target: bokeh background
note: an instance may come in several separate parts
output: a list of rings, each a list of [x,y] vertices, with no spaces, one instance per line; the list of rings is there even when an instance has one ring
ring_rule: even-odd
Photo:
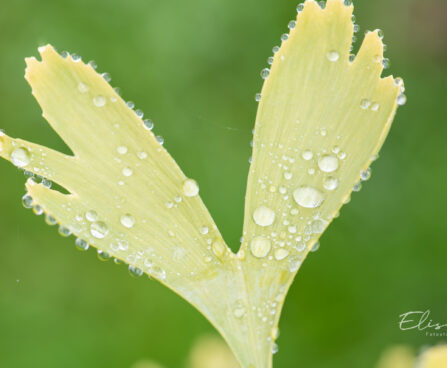
[[[438,343],[442,338],[428,337],[422,332],[398,330],[399,315],[411,310],[431,310],[433,319],[447,324],[447,228],[446,224],[447,142],[447,3],[443,0],[356,0],[355,11],[362,35],[366,29],[383,28],[392,65],[388,72],[405,78],[408,100],[407,106],[400,108],[389,137],[373,170],[372,179],[356,194],[321,239],[321,249],[310,256],[301,269],[287,299],[280,326],[279,352],[275,357],[275,368],[311,367],[373,367],[383,350],[394,344],[406,344],[415,348]],[[85,61],[95,59],[101,72],[110,72],[113,86],[119,86],[125,99],[131,100],[155,121],[155,132],[165,137],[166,146],[188,176],[198,179],[203,198],[228,243],[237,250],[242,227],[244,197],[250,150],[249,144],[257,106],[253,98],[263,85],[259,74],[288,23],[296,14],[296,0],[99,0],[15,0],[2,3],[0,14],[0,126],[9,134],[63,150],[67,148],[45,122],[24,78],[24,57],[37,54],[37,46],[47,43],[80,54]],[[52,367],[131,367],[137,360],[152,359],[169,368],[181,368],[192,345],[201,334],[214,331],[208,322],[184,301],[148,277],[130,278],[125,267],[98,261],[94,249],[82,254],[74,248],[74,238],[63,238],[40,218],[22,207],[20,199],[24,192],[24,175],[2,160],[0,166],[0,366],[9,368]]]

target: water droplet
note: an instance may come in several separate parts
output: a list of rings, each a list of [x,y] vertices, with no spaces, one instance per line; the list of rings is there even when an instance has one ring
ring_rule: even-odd
[[[162,281],[166,279],[166,271],[160,267],[158,266],[153,266],[150,270],[150,275]]]
[[[313,152],[310,150],[306,150],[302,152],[302,158],[307,161],[311,160],[313,157]]]
[[[279,349],[279,347],[277,343],[273,343],[272,348],[272,354],[274,354],[278,353]]]
[[[161,136],[157,136],[155,137],[157,142],[161,145],[165,144],[164,143],[164,138]]]
[[[318,164],[319,167],[321,171],[329,173],[337,170],[339,165],[337,157],[332,155],[324,155],[319,159]]]
[[[296,21],[294,20],[290,21],[288,24],[288,28],[290,29],[294,29],[296,26]]]
[[[281,41],[283,41],[283,42],[288,40],[289,36],[287,33],[285,33],[281,35]]]
[[[22,198],[22,204],[25,208],[29,209],[33,208],[33,201],[32,197],[28,194],[25,194]]]
[[[123,226],[127,228],[132,228],[135,224],[135,219],[132,215],[128,214],[126,214],[121,217],[120,221]]]
[[[91,224],[90,229],[92,236],[98,239],[102,239],[106,237],[108,235],[109,231],[108,227],[107,226],[104,222],[100,221],[99,221]]]
[[[145,119],[143,122],[144,126],[149,130],[152,130],[154,128],[154,124],[152,120],[148,119]]]
[[[137,278],[137,277],[141,277],[143,275],[143,271],[140,269],[134,266],[129,265],[128,270],[130,275]]]
[[[85,216],[88,221],[91,222],[97,221],[98,217],[98,213],[97,215],[96,211],[90,210],[86,212]]]
[[[48,214],[47,213],[45,217],[45,221],[48,225],[52,226],[57,224],[57,220],[55,218]]]
[[[111,255],[99,249],[97,251],[97,257],[100,261],[104,261],[104,262],[109,260],[113,257]]]
[[[35,205],[33,208],[33,212],[38,216],[42,215],[44,211],[43,212],[43,208],[39,205]]]
[[[389,59],[388,58],[384,58],[382,62],[383,66],[384,69],[388,69],[390,67],[391,63]]]
[[[106,105],[106,101],[107,101],[105,97],[101,95],[98,95],[93,98],[93,102],[96,107],[102,107]]]
[[[208,234],[209,230],[207,226],[202,226],[199,230],[202,235],[204,235]]]
[[[363,99],[362,101],[361,99],[360,107],[365,110],[369,108],[371,104],[371,101],[367,99]]]
[[[357,182],[354,186],[353,189],[354,192],[359,192],[361,190],[362,186],[361,182]]]
[[[306,208],[317,208],[323,203],[324,199],[324,195],[318,190],[312,187],[308,186],[301,186],[296,189],[293,193],[294,199],[299,206]]]
[[[297,6],[297,11],[298,13],[302,11],[304,9],[304,5],[305,4],[301,3]]]
[[[127,107],[131,108],[129,109],[134,109],[135,105],[133,101],[127,101],[126,103]]]
[[[31,160],[31,156],[29,152],[26,148],[22,147],[13,150],[10,156],[11,161],[15,166],[19,167],[23,167],[29,164]]]
[[[284,177],[286,180],[290,180],[292,178],[293,174],[290,172],[286,172],[284,173]]]
[[[403,106],[407,102],[407,98],[405,94],[400,94],[397,99],[397,103],[399,106]]]
[[[320,248],[320,244],[321,243],[318,242],[314,243],[314,244],[311,249],[310,252],[315,252]]]
[[[275,219],[275,212],[269,208],[265,206],[261,206],[256,209],[255,210],[253,214],[253,218],[256,224],[260,226],[264,227],[272,225]]]
[[[285,249],[281,248],[279,248],[275,250],[275,259],[279,261],[284,259],[289,255],[289,251]]]
[[[117,148],[117,152],[122,155],[126,154],[128,152],[128,148],[125,146],[120,146]]]
[[[124,169],[123,167],[122,173],[124,176],[129,177],[133,174],[133,170],[131,168],[127,167],[125,167]]]
[[[255,101],[258,102],[261,100],[261,94],[259,93],[258,92],[255,96]]]
[[[135,114],[136,114],[138,118],[142,119],[144,115],[144,112],[141,110],[137,109],[135,112]]]
[[[241,300],[237,300],[235,304],[233,309],[233,313],[236,318],[239,319],[243,318],[246,314],[246,309],[242,301]]]
[[[370,179],[371,175],[371,168],[367,168],[367,169],[361,172],[360,177],[361,181],[366,181]]]
[[[88,65],[90,65],[93,69],[97,69],[97,65],[95,61],[94,60],[90,60],[88,63]]]
[[[268,68],[264,68],[261,72],[261,78],[265,80],[269,76],[270,72],[270,69]]]
[[[87,251],[89,249],[89,245],[85,240],[78,238],[77,238],[75,242],[76,248],[81,251]]]
[[[323,185],[326,190],[335,190],[338,186],[338,179],[334,177],[330,176],[330,177],[325,178],[323,182]]]
[[[63,226],[60,226],[58,229],[59,234],[64,237],[69,237],[71,234],[72,233],[70,229]]]
[[[377,33],[380,39],[383,39],[384,38],[384,34],[383,30],[379,29],[378,28]]]
[[[225,246],[223,242],[221,240],[217,239],[212,243],[212,250],[215,255],[220,258],[224,255],[225,251]]]
[[[312,221],[311,227],[314,234],[321,234],[324,230],[325,226],[325,223],[321,220],[319,219],[315,219],[317,220]]]
[[[79,92],[84,93],[88,92],[89,88],[87,85],[81,82],[78,84],[78,88]]]
[[[253,238],[250,244],[250,248],[252,255],[258,258],[262,258],[266,257],[268,253],[269,253],[271,248],[271,241],[261,236],[257,237]]]
[[[302,263],[300,258],[296,256],[293,256],[289,258],[289,271],[292,272],[296,272],[300,268],[301,264]]]
[[[360,31],[360,26],[358,24],[354,24],[353,26],[353,30],[355,34],[356,33]]]
[[[328,52],[326,56],[329,61],[334,62],[338,61],[340,55],[339,54],[337,51],[331,51],[329,52]]]
[[[142,151],[143,152],[138,152],[137,155],[138,158],[142,160],[147,158],[148,157],[147,153]]]
[[[347,6],[351,6],[352,4],[352,0],[344,0],[344,4]]]
[[[183,193],[188,197],[193,197],[198,195],[199,191],[199,187],[196,181],[192,179],[186,179],[183,184]]]
[[[280,49],[280,47],[278,46],[274,46],[272,50],[272,51],[274,54],[277,53]]]
[[[271,330],[270,335],[271,339],[274,341],[278,339],[280,335],[279,328],[277,327],[275,327]]]
[[[372,104],[371,109],[371,110],[375,112],[379,110],[380,108],[380,104],[376,102]]]

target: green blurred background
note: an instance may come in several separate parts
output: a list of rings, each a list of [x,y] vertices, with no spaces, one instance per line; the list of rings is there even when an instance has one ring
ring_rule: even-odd
[[[280,325],[279,353],[275,357],[275,368],[309,367],[372,367],[383,350],[393,344],[408,344],[416,348],[439,342],[442,338],[426,337],[423,332],[399,331],[397,316],[411,310],[431,310],[433,319],[447,324],[447,232],[446,219],[447,147],[447,2],[443,0],[356,0],[356,17],[362,31],[379,27],[384,29],[392,73],[405,79],[409,103],[399,111],[381,157],[373,166],[373,177],[353,199],[321,239],[321,249],[305,262],[289,294]],[[45,122],[24,78],[24,57],[37,54],[37,46],[47,43],[80,54],[85,61],[96,59],[100,71],[112,73],[112,85],[121,87],[123,98],[132,100],[155,121],[155,132],[165,137],[167,148],[188,176],[198,179],[203,198],[228,243],[236,250],[241,232],[251,134],[256,110],[254,95],[263,85],[259,73],[290,19],[295,17],[296,0],[131,0],[127,1],[57,0],[16,0],[2,3],[0,14],[0,126],[9,134],[65,151],[65,146]],[[154,281],[130,278],[124,266],[98,262],[94,249],[84,254],[75,250],[73,238],[64,238],[19,203],[24,191],[24,176],[8,163],[0,161],[0,209],[0,366],[9,368],[40,367],[131,367],[136,360],[152,358],[170,368],[182,367],[189,350],[197,337],[213,329],[206,320],[184,301]]]

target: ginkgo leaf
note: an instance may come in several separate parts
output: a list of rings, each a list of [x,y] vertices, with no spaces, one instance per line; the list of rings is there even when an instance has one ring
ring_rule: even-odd
[[[352,62],[349,54],[353,34],[352,7],[341,0],[328,0],[324,10],[314,1],[308,1],[301,7],[296,21],[289,23],[290,35],[282,36],[283,44],[276,51],[271,69],[262,70],[262,76],[266,81],[262,90],[255,128],[253,156],[246,196],[243,244],[235,255],[225,243],[198,194],[199,188],[195,181],[186,177],[162,146],[162,140],[150,132],[150,121],[143,121],[141,112],[126,104],[101,75],[77,57],[61,56],[50,45],[40,48],[41,62],[34,58],[27,59],[26,77],[47,121],[75,154],[70,156],[24,141],[0,135],[0,155],[19,167],[59,184],[67,190],[65,194],[29,179],[26,185],[29,194],[23,200],[39,214],[45,211],[51,223],[58,222],[63,235],[75,234],[79,248],[96,247],[105,258],[107,254],[127,263],[135,275],[145,273],[160,281],[187,300],[205,315],[227,341],[243,368],[271,368],[280,313],[287,291],[300,265],[321,234],[348,198],[360,179],[369,177],[368,167],[377,155],[389,129],[398,104],[404,101],[402,81],[381,77],[383,66],[383,45],[379,31],[367,33],[358,54]]]

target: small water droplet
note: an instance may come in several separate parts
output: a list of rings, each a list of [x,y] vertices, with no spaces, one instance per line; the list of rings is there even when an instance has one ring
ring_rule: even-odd
[[[357,182],[354,186],[353,189],[354,192],[359,192],[361,190],[362,186],[361,182]]]
[[[256,224],[260,226],[264,227],[272,225],[275,219],[275,212],[269,208],[265,206],[259,206],[253,213],[253,218]]]
[[[207,226],[202,226],[199,231],[200,231],[201,234],[204,235],[208,234],[209,230]]]
[[[142,119],[144,115],[144,112],[141,110],[137,109],[135,112],[135,114],[136,114],[138,118]]]
[[[277,53],[280,49],[280,47],[278,46],[274,46],[272,50],[272,51],[274,54]]]
[[[89,244],[84,240],[80,238],[77,238],[75,242],[76,248],[81,251],[87,251],[89,248]]]
[[[133,170],[131,168],[127,167],[125,167],[124,169],[123,167],[122,173],[124,176],[129,177],[133,174]]]
[[[109,260],[113,257],[111,255],[106,252],[105,252],[100,249],[98,249],[97,252],[97,257],[100,261],[104,261],[104,262]]]
[[[157,136],[155,137],[157,142],[161,145],[165,144],[164,143],[164,138],[161,136]]]
[[[105,97],[101,95],[98,95],[93,98],[93,102],[96,107],[101,107],[105,106],[107,101]]]
[[[93,222],[90,227],[90,231],[93,237],[97,238],[98,239],[102,239],[106,237],[108,235],[109,231],[108,227],[107,226],[104,222],[100,221],[96,222]]]
[[[71,234],[72,233],[70,229],[66,227],[62,226],[61,225],[58,229],[59,234],[64,237],[69,237]]]
[[[324,195],[318,190],[312,187],[308,186],[301,186],[296,189],[293,193],[294,199],[299,206],[306,208],[317,208],[323,203],[324,199]]]
[[[326,54],[328,60],[332,62],[335,62],[339,60],[339,56],[340,56],[338,52],[336,51],[331,51],[327,53],[327,56]]]
[[[236,318],[239,319],[243,318],[246,314],[246,309],[242,301],[241,300],[237,300],[235,304],[233,309],[233,313]]]
[[[326,190],[335,190],[338,186],[338,179],[334,177],[330,176],[326,178],[325,178],[323,182],[323,185]]]
[[[135,105],[133,101],[127,101],[126,103],[127,107],[131,108],[129,109],[134,109]]]
[[[272,354],[274,354],[278,353],[279,349],[279,347],[277,343],[273,343],[272,348]]]
[[[129,265],[128,270],[130,275],[133,277],[137,278],[142,276],[143,275],[143,271],[135,266]]]
[[[361,108],[365,110],[369,108],[371,104],[371,101],[367,99],[362,99],[360,105]]]
[[[324,155],[319,159],[318,164],[319,167],[321,171],[329,173],[332,172],[336,171],[338,169],[339,163],[337,157],[332,155]]]
[[[289,255],[289,251],[283,248],[279,248],[275,250],[275,259],[279,261],[284,259]]]
[[[271,241],[261,236],[257,237],[253,238],[250,244],[250,248],[252,255],[258,258],[262,258],[266,257],[268,253],[269,253],[271,248]]]
[[[258,92],[255,96],[255,101],[258,102],[261,100],[261,94],[259,93]]]
[[[361,181],[366,181],[370,179],[371,175],[371,168],[367,168],[367,169],[361,172],[360,177]]]
[[[48,214],[47,213],[45,217],[45,221],[48,225],[52,226],[57,224],[57,220],[55,218]]]
[[[284,173],[284,177],[286,180],[290,180],[292,178],[293,174],[290,172],[286,172]]]
[[[89,88],[85,83],[80,82],[78,85],[78,88],[79,92],[84,93],[88,92]]]
[[[320,248],[320,244],[321,243],[318,242],[314,243],[314,244],[311,249],[310,252],[315,252]]]
[[[152,130],[154,128],[154,124],[152,120],[148,119],[145,119],[144,121],[143,119],[143,123],[145,127],[149,130]]]
[[[33,201],[32,197],[28,194],[25,194],[22,198],[22,204],[25,208],[29,209],[33,208]]]
[[[384,58],[382,62],[383,66],[384,69],[388,69],[390,67],[391,63],[389,59],[388,58]]]
[[[261,78],[265,80],[269,76],[270,72],[270,69],[268,68],[264,68],[261,72]]]
[[[96,211],[90,210],[86,212],[85,216],[88,221],[91,222],[97,221],[98,217],[98,215]]]
[[[376,102],[374,103],[372,103],[371,108],[371,110],[375,112],[379,110],[380,108],[380,104]]]
[[[29,152],[26,148],[22,147],[13,150],[10,156],[11,161],[15,166],[19,167],[23,167],[29,164],[31,160],[31,156]]]
[[[128,152],[128,148],[125,146],[120,146],[117,148],[117,152],[122,155],[126,154]]]
[[[304,4],[302,3],[300,3],[297,7],[297,13],[301,12],[304,8]]]
[[[283,41],[283,42],[288,40],[289,36],[289,34],[285,33],[281,35],[281,41]]]
[[[135,219],[132,215],[128,214],[126,214],[121,217],[120,221],[123,226],[127,228],[132,228],[135,224]]]
[[[147,153],[142,151],[143,152],[138,152],[137,155],[138,158],[142,160],[147,158],[148,157]]]
[[[302,158],[307,161],[311,160],[313,157],[313,152],[310,150],[306,150],[302,152]]]
[[[400,94],[397,99],[397,103],[399,106],[403,106],[407,102],[407,98],[405,94]]]
[[[225,251],[225,246],[223,242],[219,239],[216,239],[212,244],[212,250],[215,255],[220,258],[224,255]]]
[[[292,30],[293,29],[296,27],[296,21],[294,20],[290,21],[288,24],[288,28]]]
[[[198,195],[199,191],[199,187],[196,181],[192,179],[186,179],[183,184],[183,193],[188,197],[193,197]]]
[[[44,211],[43,212],[43,208],[39,205],[35,205],[33,208],[33,210],[34,214],[38,216],[42,215]]]

